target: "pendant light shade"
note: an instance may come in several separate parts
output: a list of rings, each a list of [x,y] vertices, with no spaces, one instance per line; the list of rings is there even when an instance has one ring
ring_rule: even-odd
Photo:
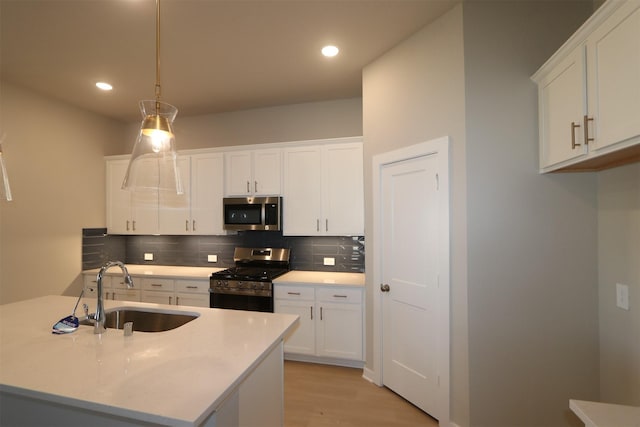
[[[12,201],[12,196],[10,187],[9,182],[9,178],[6,169],[2,149],[2,139],[4,139],[4,135],[0,142],[0,180],[2,181],[0,184],[0,197],[8,201]]]
[[[173,105],[160,101],[161,96],[160,73],[160,0],[156,0],[156,67],[155,100],[140,101],[140,107],[142,118],[141,128],[135,143],[128,168],[122,186],[126,190],[152,190],[169,191],[179,194],[183,194],[183,189],[177,164],[177,155],[175,145],[175,138],[172,126],[178,111]]]
[[[177,165],[177,156],[175,148],[175,140],[172,125],[177,113],[177,108],[170,104],[155,100],[140,101],[140,109],[143,118],[140,131],[135,143],[122,188],[126,190],[151,190],[170,191],[179,194],[184,193]]]

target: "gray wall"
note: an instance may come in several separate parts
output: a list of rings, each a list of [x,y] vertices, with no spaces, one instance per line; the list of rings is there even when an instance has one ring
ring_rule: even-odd
[[[469,339],[470,383],[470,419],[473,426],[552,426],[581,423],[568,410],[568,398],[598,400],[597,234],[597,210],[594,174],[575,174],[539,175],[537,149],[537,90],[529,77],[592,12],[591,4],[583,2],[483,2],[465,3],[464,12],[466,102]]]
[[[363,72],[363,113],[365,197],[367,252],[372,255],[374,240],[372,201],[372,157],[380,153],[447,135],[451,138],[450,186],[451,191],[451,388],[452,420],[463,426],[468,426],[468,388],[466,251],[466,178],[463,41],[462,34],[462,7],[458,7],[414,35],[365,68]],[[366,353],[367,367],[372,370],[372,323],[373,293],[377,288],[369,274],[367,278],[367,344]],[[370,255],[366,260],[366,271],[373,271],[374,261]]]
[[[600,348],[600,396],[602,401],[631,405],[640,406],[640,163],[598,172],[598,253]],[[630,309],[626,311],[616,307],[616,283],[629,285]]]
[[[83,284],[80,275],[82,228],[105,224],[105,177],[104,156],[117,153],[117,147],[123,138],[124,127],[121,123],[90,113],[9,84],[3,81],[0,101],[1,131],[7,133],[3,148],[14,199],[12,202],[0,201],[0,304],[51,294],[77,293]]]
[[[467,2],[407,40],[366,68],[363,74],[363,129],[365,141],[365,194],[371,195],[371,157],[376,154],[443,135],[451,136],[452,257],[451,396],[452,421],[461,426],[532,426],[579,425],[577,418],[568,412],[568,398],[598,399],[597,255],[595,178],[594,174],[541,176],[537,172],[537,92],[529,77],[589,15],[593,7],[587,2]],[[371,199],[366,203],[366,232],[370,254],[373,240]],[[367,301],[370,314],[373,283],[368,283]],[[367,359],[369,365],[372,349],[368,344]]]
[[[176,144],[178,150],[257,144],[356,136],[362,136],[362,98],[351,98],[329,101],[279,106],[224,113],[185,117],[178,116],[175,122]],[[132,123],[128,128],[128,139],[121,148],[120,154],[129,154],[132,150],[139,128],[139,123]]]

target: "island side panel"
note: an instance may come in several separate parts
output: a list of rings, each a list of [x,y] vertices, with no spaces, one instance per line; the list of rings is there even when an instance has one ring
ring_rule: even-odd
[[[284,370],[283,361],[284,355],[282,339],[241,385],[239,390],[240,426],[283,426],[284,422]]]

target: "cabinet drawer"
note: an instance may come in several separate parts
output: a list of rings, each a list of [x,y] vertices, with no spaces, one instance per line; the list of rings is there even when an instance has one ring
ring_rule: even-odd
[[[342,288],[334,287],[336,288],[321,288],[317,289],[317,297],[318,301],[333,302],[355,303],[358,304],[362,303],[362,293],[360,289],[356,289]]]
[[[95,288],[97,285],[97,276],[93,274],[85,274],[83,278],[84,286],[86,288]]]
[[[180,280],[175,280],[175,289],[177,292],[198,293],[208,293],[210,285],[210,281]]]
[[[301,286],[292,286],[274,285],[274,298],[279,299],[302,300],[314,300],[315,296],[315,292],[313,287]]]
[[[142,284],[141,288],[147,290],[155,290],[174,291],[174,280],[170,279],[150,278],[142,278]],[[134,284],[136,279],[134,277]]]

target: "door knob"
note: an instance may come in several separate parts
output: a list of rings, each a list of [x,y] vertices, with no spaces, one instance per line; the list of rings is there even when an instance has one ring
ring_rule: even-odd
[[[383,292],[389,292],[390,290],[390,286],[387,284],[381,284],[380,286],[380,290]]]

